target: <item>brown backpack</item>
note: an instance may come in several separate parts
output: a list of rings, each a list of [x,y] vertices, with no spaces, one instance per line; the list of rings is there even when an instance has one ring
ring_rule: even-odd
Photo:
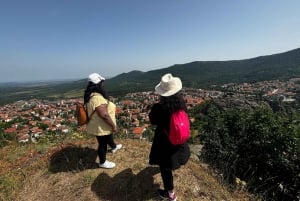
[[[95,110],[94,110],[90,116],[88,116],[87,112],[83,103],[79,102],[76,102],[76,112],[77,122],[78,126],[82,126],[88,123],[91,116],[94,114]]]

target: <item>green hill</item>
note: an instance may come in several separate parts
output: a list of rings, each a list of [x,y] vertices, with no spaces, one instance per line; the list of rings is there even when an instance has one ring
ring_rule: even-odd
[[[159,82],[162,75],[166,73],[171,73],[175,76],[179,76],[182,80],[185,87],[200,88],[208,88],[213,85],[221,85],[227,83],[234,83],[253,82],[267,80],[283,80],[295,77],[300,77],[300,48],[282,53],[241,60],[219,61],[196,61],[184,64],[178,64],[165,68],[145,72],[139,71],[132,71],[127,73],[123,73],[112,78],[106,80],[106,88],[110,95],[116,96],[125,94],[129,92],[136,92],[140,91],[153,90],[154,86]],[[21,99],[25,99],[37,97],[42,98],[60,98],[81,97],[86,86],[86,78],[81,80],[59,83],[30,87],[8,87],[10,86],[0,87],[0,93],[4,95],[1,100],[0,104]]]
[[[112,92],[124,89],[129,89],[134,91],[142,89],[147,89],[152,90],[155,85],[159,82],[162,75],[169,72],[176,76],[178,76],[182,79],[184,87],[205,88],[209,87],[212,85],[221,85],[227,83],[258,82],[257,81],[280,79],[279,80],[289,79],[288,78],[300,76],[300,48],[283,53],[243,60],[219,61],[195,61],[190,63],[173,65],[167,68],[145,72],[133,71],[129,73],[125,73],[108,80],[107,86]]]

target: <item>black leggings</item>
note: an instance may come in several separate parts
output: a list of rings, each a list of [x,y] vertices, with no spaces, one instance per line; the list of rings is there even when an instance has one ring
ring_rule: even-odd
[[[96,136],[98,143],[98,154],[100,162],[100,164],[102,164],[106,161],[107,145],[109,145],[112,149],[116,148],[116,145],[114,141],[113,136],[114,135],[110,134],[108,135],[100,136]]]
[[[160,167],[160,170],[163,182],[164,188],[164,189],[170,191],[168,190],[173,190],[174,186],[173,180],[172,169],[168,168],[166,168]]]

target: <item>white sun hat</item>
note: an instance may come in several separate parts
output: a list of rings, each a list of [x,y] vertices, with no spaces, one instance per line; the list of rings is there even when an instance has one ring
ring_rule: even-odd
[[[179,77],[173,77],[172,74],[168,73],[164,75],[163,75],[161,79],[161,81],[157,86],[156,84],[155,90],[159,95],[164,96],[170,96],[175,94],[181,90],[182,88],[182,83]]]
[[[97,73],[93,73],[88,76],[88,81],[93,83],[96,84],[97,84],[102,81],[106,79]]]

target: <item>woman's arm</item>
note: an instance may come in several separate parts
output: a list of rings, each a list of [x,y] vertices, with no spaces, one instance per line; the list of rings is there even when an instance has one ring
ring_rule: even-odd
[[[97,107],[96,106],[96,111],[99,116],[110,126],[111,126],[112,130],[113,133],[117,132],[117,128],[115,124],[108,113],[107,106],[106,104],[103,104],[101,105]]]

